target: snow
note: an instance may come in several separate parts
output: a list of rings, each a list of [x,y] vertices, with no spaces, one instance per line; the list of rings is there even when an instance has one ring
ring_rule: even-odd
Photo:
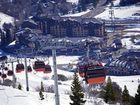
[[[9,23],[13,24],[14,22],[14,18],[5,14],[1,12],[0,13],[0,28],[3,29],[3,27],[2,27],[4,23]]]
[[[140,75],[137,76],[121,76],[123,77],[119,76],[118,77],[116,76],[111,76],[112,81],[116,82],[118,85],[119,83],[119,85],[122,89],[123,90],[125,85],[126,85],[128,90],[129,90],[129,94],[132,96],[136,96],[135,95],[137,91],[138,86],[140,83],[137,81],[140,80]]]
[[[73,3],[78,4],[79,0],[67,0],[67,2],[69,2]]]
[[[123,37],[127,37],[136,36],[140,36],[140,32],[127,32],[127,33],[123,35]]]
[[[11,88],[11,87],[0,86],[0,104],[3,105],[32,105],[30,104],[34,105],[38,105],[39,103],[39,101],[36,101],[37,97],[35,97],[31,95],[30,95],[26,92]]]
[[[77,17],[81,16],[90,12],[92,10],[87,9],[87,10],[79,13],[71,14],[64,15],[61,17]]]
[[[113,7],[112,10],[114,10],[114,14],[116,19],[120,19],[133,18],[131,17],[136,18],[140,18],[140,16],[133,16],[134,13],[139,13],[140,7],[140,6],[136,6],[132,5],[134,6],[119,7]],[[96,18],[105,19],[105,20],[109,20],[111,16],[109,13],[110,10],[109,7],[107,7],[104,12],[103,12],[100,14],[94,17]]]
[[[131,31],[136,32],[140,32],[140,27],[135,27],[137,28],[132,28],[123,30],[124,32],[128,32],[126,31],[130,32]]]
[[[67,64],[71,63],[74,64],[72,63],[76,64],[78,60],[79,56],[72,56],[74,57],[70,56],[58,56],[56,60],[57,64]],[[52,57],[50,57],[49,59],[51,66],[53,64]]]
[[[16,40],[12,42],[7,46],[17,45],[16,44]]]
[[[124,48],[131,49],[133,44],[131,40],[131,38],[123,38],[122,41],[122,45],[126,47]]]
[[[118,6],[120,2],[120,0],[113,0],[113,2],[114,6]]]

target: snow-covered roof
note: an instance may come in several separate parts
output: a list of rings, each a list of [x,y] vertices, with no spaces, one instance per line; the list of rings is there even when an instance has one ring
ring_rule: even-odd
[[[7,46],[12,46],[16,44],[16,40],[12,42]]]
[[[65,0],[68,2],[78,4],[79,0]]]
[[[14,25],[14,18],[1,12],[0,13],[0,28],[3,29],[3,27],[2,27],[4,23],[12,23],[10,24]]]
[[[125,32],[140,32],[140,28],[136,27],[138,28],[133,28],[122,30]]]
[[[92,10],[87,9],[87,10],[82,12],[73,14],[69,14],[61,16],[62,17],[79,17],[86,14],[90,12]]]

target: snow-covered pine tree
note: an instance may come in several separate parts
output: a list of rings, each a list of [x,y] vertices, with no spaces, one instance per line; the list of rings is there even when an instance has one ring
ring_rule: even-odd
[[[70,105],[85,105],[83,104],[87,101],[82,98],[84,98],[84,94],[82,90],[82,87],[81,87],[79,79],[77,74],[75,72],[74,76],[71,88],[72,94],[71,93],[70,98],[72,102],[71,101]]]
[[[130,105],[130,99],[129,90],[128,92],[127,88],[125,84],[124,89],[122,93],[122,99],[123,105]]]

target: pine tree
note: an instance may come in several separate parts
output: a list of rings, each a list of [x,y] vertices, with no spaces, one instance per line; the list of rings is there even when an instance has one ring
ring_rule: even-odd
[[[41,83],[41,89],[40,89],[43,93],[44,91],[44,86],[42,80]]]
[[[105,92],[103,97],[106,103],[115,101],[115,93],[113,87],[112,82],[110,77],[108,77],[107,83],[104,90]]]
[[[122,95],[122,101],[124,105],[130,105],[130,98],[129,93],[125,84],[124,89]]]
[[[82,90],[82,87],[81,87],[79,79],[77,74],[75,72],[74,77],[71,88],[72,94],[71,93],[70,98],[72,102],[71,101],[70,105],[84,105],[85,101],[86,102],[83,98],[84,98],[84,94]]]
[[[40,99],[43,100],[44,98],[44,94],[43,96],[44,88],[42,80],[41,82],[41,87],[39,93]]]
[[[140,85],[139,85],[137,90],[137,94],[135,96],[135,105],[140,105]]]
[[[43,100],[44,98],[43,92],[40,90],[39,93],[40,99]]]
[[[22,87],[20,83],[18,86],[19,91],[20,90],[22,90]]]

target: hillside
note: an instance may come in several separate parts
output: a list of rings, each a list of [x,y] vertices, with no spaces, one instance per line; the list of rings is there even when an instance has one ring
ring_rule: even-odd
[[[46,105],[46,103],[50,105],[55,105],[55,102],[54,91],[51,91],[53,90],[54,82],[53,77],[52,79],[53,72],[49,74],[44,74],[40,72],[36,72],[34,71],[30,73],[28,73],[29,81],[29,90],[31,90],[27,92],[26,89],[26,85],[25,72],[17,73],[15,73],[17,80],[17,84],[21,84],[23,90],[14,89],[11,87],[1,86],[0,84],[0,105],[19,105],[17,104],[24,105]],[[70,88],[72,81],[73,72],[70,72],[63,69],[58,69],[58,74],[64,75],[69,79],[65,81],[58,80],[59,85],[58,86],[60,98],[60,105],[69,105],[70,101],[69,94],[71,93]],[[111,76],[111,78],[113,82],[117,82],[122,89],[124,88],[124,85],[126,85],[129,91],[130,95],[134,96],[136,92],[139,82],[138,83],[139,78],[139,74],[138,76],[127,76],[123,77],[117,76]],[[101,99],[95,96],[94,97],[90,96],[89,97],[87,93],[85,95],[85,99],[87,100],[85,105],[108,105]],[[76,63],[78,59],[78,56],[72,56],[74,57],[68,56],[58,56],[57,59],[57,64],[63,64]],[[41,81],[42,81],[46,90],[47,91],[43,93],[45,98],[44,100],[40,100],[39,96],[39,92],[37,92],[37,90],[40,86]],[[86,84],[80,77],[81,85],[83,85],[86,90],[86,92],[90,91],[88,87],[90,85]],[[49,60],[51,67],[53,67],[52,64],[52,57],[50,57]],[[93,90],[98,90],[98,86],[96,87],[94,87]],[[31,59],[33,65],[34,60],[35,59]],[[8,77],[8,78],[12,80],[12,77]],[[14,68],[16,64],[17,63],[14,63]],[[51,88],[51,90],[48,89],[48,91],[47,88]],[[39,58],[42,59],[46,59],[44,58]],[[11,68],[11,66],[8,67]]]

